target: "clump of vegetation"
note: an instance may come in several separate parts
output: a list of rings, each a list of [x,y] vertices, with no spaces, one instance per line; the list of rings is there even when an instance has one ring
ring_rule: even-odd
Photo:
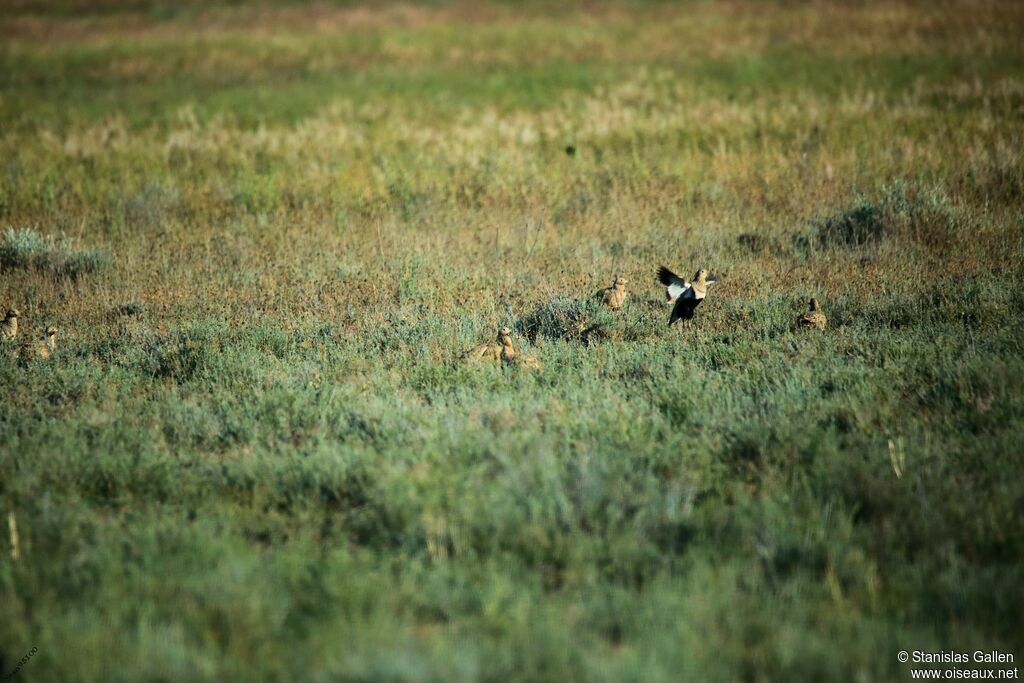
[[[860,246],[879,241],[885,236],[887,228],[886,219],[886,208],[883,204],[860,199],[855,205],[839,214],[825,220],[818,228],[817,235],[819,242],[824,246]]]
[[[879,199],[871,200],[861,197],[849,208],[822,221],[816,229],[817,242],[823,247],[858,247],[879,243],[885,239],[901,239],[910,240],[941,253],[949,249],[956,238],[958,225],[956,213],[947,195],[936,189],[927,191],[905,183],[898,183],[885,189]]]
[[[145,347],[140,368],[143,372],[156,378],[179,383],[185,383],[202,376],[212,368],[213,356],[220,350],[220,340],[208,327],[197,326],[168,338],[152,338],[145,340]]]
[[[615,315],[603,307],[595,299],[578,299],[562,296],[556,296],[521,318],[518,326],[521,332],[533,342],[542,337],[551,340],[556,340],[574,343],[593,344],[608,337],[615,322]]]
[[[5,231],[0,242],[0,267],[7,269],[27,269],[49,272],[55,276],[76,279],[83,275],[95,272],[110,263],[108,253],[98,249],[77,249],[72,238],[62,234],[58,237],[51,235],[44,235],[34,229],[28,228],[17,229],[8,227]]]

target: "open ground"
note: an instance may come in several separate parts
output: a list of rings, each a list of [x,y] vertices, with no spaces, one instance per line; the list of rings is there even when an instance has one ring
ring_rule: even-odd
[[[20,309],[20,340],[57,326],[56,351],[47,361],[0,355],[0,661],[5,676],[35,647],[17,676],[36,681],[896,681],[910,678],[899,650],[1024,650],[1024,7],[1021,2],[816,2],[296,4],[13,1],[0,8],[0,309]],[[661,263],[687,275],[704,266],[718,279],[693,319],[667,328],[668,308],[654,274]],[[544,369],[460,362],[461,352],[492,339],[502,325]],[[622,312],[602,311],[591,296],[620,273],[631,281]],[[793,330],[812,295],[830,318],[827,330]]]

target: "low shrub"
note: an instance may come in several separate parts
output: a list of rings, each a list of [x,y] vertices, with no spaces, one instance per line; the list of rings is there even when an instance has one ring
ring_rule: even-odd
[[[109,257],[104,251],[96,249],[76,249],[72,238],[62,234],[59,238],[52,235],[44,235],[31,228],[14,229],[9,227],[5,231],[0,244],[0,268],[34,270],[49,272],[55,276],[76,279],[80,276],[98,271],[109,263]]]

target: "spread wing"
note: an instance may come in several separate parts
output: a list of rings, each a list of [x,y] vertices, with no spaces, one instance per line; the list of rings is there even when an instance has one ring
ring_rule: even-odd
[[[658,279],[667,289],[666,295],[669,303],[677,299],[686,291],[690,288],[690,284],[679,277],[665,266],[660,266],[658,273]]]

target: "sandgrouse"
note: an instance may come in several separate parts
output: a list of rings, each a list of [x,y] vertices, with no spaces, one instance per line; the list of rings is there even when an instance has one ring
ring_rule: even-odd
[[[510,338],[503,346],[501,354],[501,359],[504,364],[511,365],[527,369],[534,369],[539,370],[544,367],[536,357],[519,353],[514,347]]]
[[[625,286],[629,281],[621,275],[617,275],[614,279],[611,286],[598,291],[596,295],[599,301],[605,306],[616,311],[621,309],[627,297]]]
[[[49,326],[46,330],[43,336],[24,345],[21,349],[21,358],[24,360],[49,359],[55,351],[55,336],[57,331],[57,327]]]
[[[828,323],[827,318],[821,310],[818,302],[816,298],[811,298],[809,302],[810,310],[802,315],[797,320],[797,327],[802,328],[825,329]]]
[[[507,327],[503,327],[499,332],[495,341],[475,347],[463,355],[463,359],[470,362],[483,360],[492,361],[498,361],[503,360],[506,349],[514,355],[514,351],[511,341],[511,330]]]
[[[0,324],[0,339],[5,342],[11,342],[16,338],[18,331],[18,320],[20,313],[19,309],[11,308],[6,312],[6,316]]]
[[[667,303],[674,305],[669,322],[670,326],[678,320],[688,320],[694,317],[695,308],[705,299],[708,285],[717,282],[715,278],[709,278],[706,270],[702,268],[695,274],[693,282],[686,282],[666,267],[661,265],[658,272],[658,279],[666,288]]]
[[[533,356],[519,354],[515,356],[513,363],[518,366],[527,369],[543,370],[543,364],[534,356]]]

